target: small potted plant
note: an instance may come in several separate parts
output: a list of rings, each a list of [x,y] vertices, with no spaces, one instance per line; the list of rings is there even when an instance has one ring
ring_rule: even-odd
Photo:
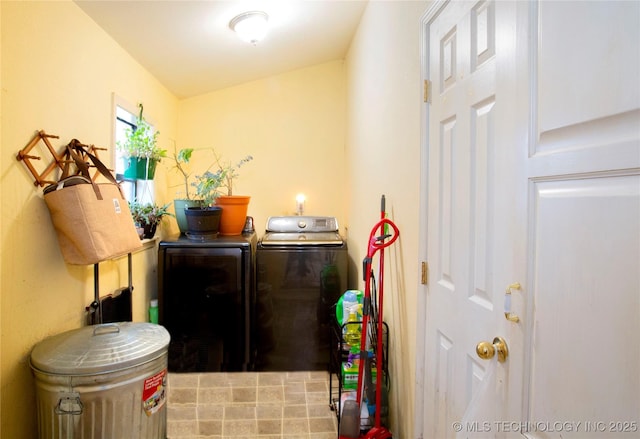
[[[161,149],[157,144],[159,132],[153,130],[153,127],[143,118],[143,105],[139,104],[140,112],[137,118],[135,129],[128,128],[126,132],[126,139],[122,142],[118,142],[116,146],[121,153],[125,160],[125,170],[124,174],[125,178],[152,180],[154,176],[157,163],[166,155],[166,150]]]
[[[219,195],[224,179],[224,173],[220,171],[215,172],[207,171],[202,174],[195,177],[195,181],[190,184],[195,187],[196,198],[201,201],[199,206],[185,207],[184,212],[186,217],[187,227],[186,235],[191,239],[200,239],[202,240],[216,237],[219,232],[219,225],[222,213],[222,208],[214,205],[216,199]]]
[[[151,239],[155,234],[157,227],[165,216],[175,216],[168,210],[170,203],[160,206],[153,203],[149,203],[145,204],[135,201],[130,203],[129,203],[131,215],[137,228],[142,229],[140,236],[141,239]]]
[[[179,150],[174,146],[174,151],[171,159],[176,163],[173,167],[182,176],[184,191],[184,197],[175,199],[174,204],[179,227],[181,232],[195,233],[188,225],[187,215],[219,215],[218,210],[222,209],[228,215],[222,215],[219,226],[219,233],[225,235],[235,235],[240,234],[244,226],[248,204],[250,197],[233,195],[233,184],[238,175],[238,169],[246,163],[252,160],[253,156],[246,156],[237,163],[223,162],[213,148],[198,149],[192,148],[184,148]],[[202,150],[208,150],[212,152],[214,160],[201,175],[196,175],[192,181],[192,174],[189,167],[193,153]],[[238,217],[234,220],[234,212],[239,210]],[[228,226],[229,222],[235,224],[230,231]],[[208,213],[198,213],[198,210],[208,210]],[[215,204],[218,208],[210,208]],[[186,216],[181,220],[183,212]],[[215,172],[210,170],[216,168]]]
[[[239,176],[238,172],[239,168],[253,159],[252,155],[247,155],[235,164],[221,161],[220,157],[216,156],[216,162],[218,170],[223,179],[222,185],[226,190],[226,194],[219,194],[216,198],[216,204],[222,208],[223,212],[220,224],[220,235],[238,235],[242,233],[246,220],[250,196],[233,194],[233,189],[234,180]]]

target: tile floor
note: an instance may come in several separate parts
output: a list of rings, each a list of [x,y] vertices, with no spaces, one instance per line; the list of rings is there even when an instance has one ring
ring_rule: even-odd
[[[329,407],[329,375],[325,372],[240,372],[236,373],[178,373],[168,374],[167,439],[225,439],[229,438],[244,439],[337,439],[337,422],[335,414]]]

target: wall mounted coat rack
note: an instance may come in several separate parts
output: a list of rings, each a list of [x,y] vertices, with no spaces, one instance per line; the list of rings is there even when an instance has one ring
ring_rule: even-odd
[[[78,170],[70,170],[75,161],[69,156],[65,145],[63,152],[58,153],[52,145],[49,139],[59,139],[58,135],[47,134],[43,129],[36,133],[28,144],[23,149],[19,151],[16,158],[24,163],[34,178],[34,185],[42,187],[51,184],[56,184],[60,178],[55,178],[50,176],[54,171],[58,170],[63,177],[65,176],[77,174]],[[42,171],[38,170],[34,162],[44,159],[40,156],[33,152],[40,142],[44,143],[44,148],[38,147],[46,154],[48,153],[52,159]],[[84,145],[88,152],[98,157],[98,151],[106,151],[106,148],[100,148],[93,145]],[[92,176],[94,182],[100,173],[97,170]],[[84,156],[83,159],[88,159]]]

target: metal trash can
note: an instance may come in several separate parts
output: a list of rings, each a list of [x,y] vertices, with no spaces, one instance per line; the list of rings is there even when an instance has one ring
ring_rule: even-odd
[[[35,377],[36,389],[39,439],[166,439],[166,391],[169,333],[164,327],[155,324],[123,322],[84,327],[47,338],[35,346],[31,354],[31,367]]]

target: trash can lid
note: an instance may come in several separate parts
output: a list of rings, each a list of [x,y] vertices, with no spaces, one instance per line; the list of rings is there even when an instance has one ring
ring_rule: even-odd
[[[121,322],[103,324],[72,330],[46,338],[35,346],[31,354],[31,367],[42,372],[60,375],[88,375],[108,373],[137,366],[159,357],[168,350],[170,338],[168,331],[158,324],[144,323]]]

